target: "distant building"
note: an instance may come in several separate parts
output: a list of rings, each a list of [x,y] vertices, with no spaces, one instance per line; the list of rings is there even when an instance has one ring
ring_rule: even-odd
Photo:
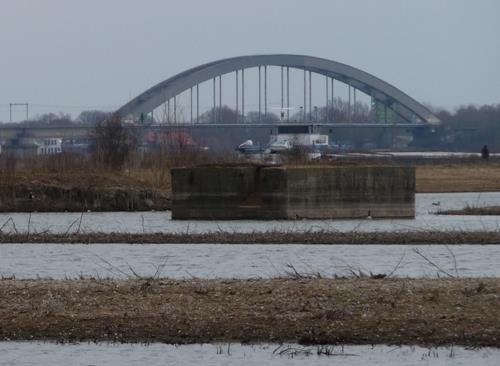
[[[53,155],[62,153],[62,139],[60,138],[45,138],[47,139],[39,140],[35,140],[35,144],[37,147],[36,151],[37,155]]]

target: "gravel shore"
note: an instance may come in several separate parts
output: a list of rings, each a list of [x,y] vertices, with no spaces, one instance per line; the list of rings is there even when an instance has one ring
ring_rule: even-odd
[[[342,278],[330,279],[307,277],[243,280],[186,280],[182,281],[151,279],[121,280],[86,279],[69,281],[49,280],[0,280],[0,339],[5,340],[54,340],[62,342],[88,341],[191,343],[220,342],[293,342],[321,344],[371,344],[375,343],[441,345],[448,344],[500,347],[500,279],[406,279]]]

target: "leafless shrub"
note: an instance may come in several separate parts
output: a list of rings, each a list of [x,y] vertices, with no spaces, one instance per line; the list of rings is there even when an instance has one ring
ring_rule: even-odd
[[[93,154],[96,161],[101,162],[106,166],[110,168],[121,168],[130,158],[137,148],[139,142],[138,129],[125,126],[122,119],[119,115],[114,114],[109,118],[96,124],[93,132],[94,142]]]

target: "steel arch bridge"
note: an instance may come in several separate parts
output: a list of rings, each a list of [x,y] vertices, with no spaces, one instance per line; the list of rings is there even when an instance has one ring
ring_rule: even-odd
[[[175,108],[175,97],[184,92],[190,90],[191,94],[191,122],[193,118],[193,87],[196,93],[196,122],[199,118],[199,85],[203,82],[214,79],[214,108],[215,106],[215,81],[218,76],[220,84],[222,75],[236,73],[236,112],[245,115],[244,76],[245,69],[254,68],[259,68],[259,116],[261,109],[261,68],[264,68],[265,92],[264,108],[267,114],[267,66],[274,66],[281,67],[281,92],[282,108],[289,110],[290,91],[289,68],[304,70],[304,117],[307,110],[306,89],[306,73],[309,72],[309,98],[311,97],[311,72],[326,76],[326,87],[328,100],[328,85],[331,81],[333,98],[333,80],[343,82],[349,86],[349,98],[351,94],[350,89],[359,90],[395,112],[407,123],[421,125],[431,125],[440,123],[439,119],[430,112],[426,107],[399,89],[380,79],[364,71],[345,64],[322,58],[301,55],[279,54],[234,57],[204,64],[187,70],[159,83],[133,99],[118,109],[117,113],[125,118],[139,119],[143,116],[153,112],[157,108],[173,99]],[[239,98],[237,93],[241,89],[241,107],[240,111],[238,104]],[[286,91],[283,90],[284,78],[286,78]],[[311,113],[312,103],[309,99],[309,113]],[[238,82],[241,74],[241,88],[238,87]]]

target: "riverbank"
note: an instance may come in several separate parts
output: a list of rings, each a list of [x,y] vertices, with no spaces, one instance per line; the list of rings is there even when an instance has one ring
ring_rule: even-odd
[[[17,174],[13,176],[3,176],[0,182],[0,212],[56,212],[117,211],[137,211],[164,210],[170,208],[170,185],[166,182],[163,187],[152,183],[148,176],[141,172],[137,171],[132,174],[107,172],[103,171],[97,173],[90,171],[85,173],[49,173]]]
[[[416,166],[416,193],[440,193],[463,192],[488,192],[500,191],[500,166],[499,162],[485,163],[481,161],[473,162],[455,162],[451,161],[447,164],[424,164]]]
[[[329,279],[298,277],[266,280],[186,280],[182,281],[145,279],[129,280],[82,280],[70,281],[0,280],[0,338],[4,340],[54,340],[62,342],[85,341],[191,343],[224,342],[292,342],[322,344],[373,344],[377,343],[439,345],[450,344],[472,346],[500,346],[500,323],[497,316],[500,306],[500,279]]]
[[[471,244],[484,245],[500,243],[500,231],[434,231],[430,230],[412,231],[378,232],[364,232],[310,231],[306,232],[294,231],[275,231],[244,233],[220,231],[201,233],[146,233],[142,234],[124,233],[81,233],[63,234],[41,233],[0,233],[0,244],[19,243],[43,244],[48,243],[59,244],[111,244],[115,243],[126,244],[269,244],[385,244],[413,245],[420,244]]]
[[[444,215],[477,215],[496,216],[500,215],[500,206],[491,206],[479,207],[471,206],[467,206],[462,209],[452,210],[438,210],[435,214]]]
[[[24,168],[14,173],[5,173],[0,176],[0,212],[61,212],[112,211],[135,211],[166,210],[171,208],[171,200],[170,173],[168,168],[160,166],[146,169],[133,168],[120,171],[112,171],[87,165],[73,169],[70,161],[64,168],[52,169],[51,164],[45,171],[42,166],[35,168]],[[359,164],[416,165],[416,193],[472,192],[489,192],[500,191],[500,163],[495,161],[488,163],[474,160],[460,159],[450,159],[444,162],[418,161],[414,164],[410,161],[372,160],[357,162],[336,162],[330,164]]]

